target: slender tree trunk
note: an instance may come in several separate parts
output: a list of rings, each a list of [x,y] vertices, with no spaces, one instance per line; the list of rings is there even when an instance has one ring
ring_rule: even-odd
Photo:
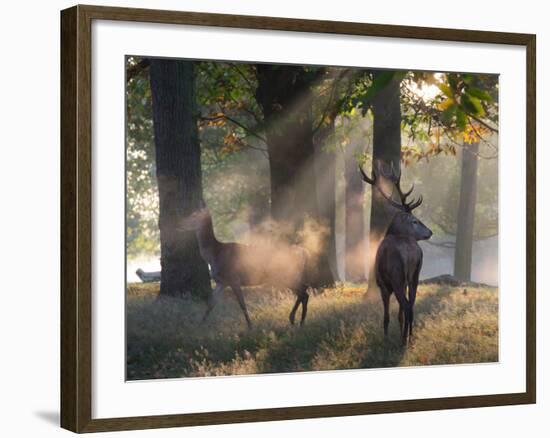
[[[195,101],[193,65],[191,62],[153,59],[150,65],[150,78],[152,98],[156,161],[156,170],[159,194],[159,221],[161,252],[161,277],[160,296],[180,296],[184,294],[205,297],[211,289],[207,264],[201,258],[196,238],[193,232],[179,230],[182,218],[189,214],[199,207],[202,196],[202,183],[199,142],[194,111]]]
[[[266,128],[266,135],[270,169],[271,193],[271,216],[275,221],[289,225],[293,233],[303,227],[307,218],[318,223],[322,222],[316,194],[314,154],[311,107],[312,101],[310,82],[303,67],[258,64],[256,67],[258,83],[256,98],[263,111]],[[319,248],[314,257],[316,270],[310,273],[311,286],[318,287],[333,284],[333,279],[325,248]]]
[[[454,276],[461,281],[471,281],[472,254],[475,216],[475,210],[477,194],[477,177],[479,142],[470,144],[464,144],[462,155],[461,184],[457,220],[457,228],[454,267]]]
[[[394,77],[383,89],[374,96],[372,106],[374,119],[373,128],[373,164],[377,159],[388,165],[393,164],[395,169],[400,169],[401,137],[400,79]],[[376,286],[374,271],[374,263],[377,248],[384,235],[395,212],[387,207],[387,202],[377,190],[372,190],[372,197],[369,238],[369,289]]]
[[[346,281],[361,282],[365,281],[365,263],[367,254],[366,249],[364,222],[364,195],[365,185],[359,175],[356,154],[358,152],[358,146],[350,143],[347,147],[345,153],[344,171],[345,175],[345,274]]]
[[[326,251],[330,267],[334,281],[339,281],[339,277],[337,261],[336,240],[336,158],[331,146],[334,141],[335,123],[334,118],[331,118],[330,122],[325,126],[320,129],[315,138],[316,183],[318,202],[320,210],[320,214],[324,222],[329,223],[329,235],[327,236]]]

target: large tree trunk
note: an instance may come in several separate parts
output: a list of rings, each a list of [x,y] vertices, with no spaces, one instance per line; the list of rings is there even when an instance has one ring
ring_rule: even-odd
[[[304,227],[306,218],[320,225],[321,219],[316,193],[312,121],[310,81],[304,67],[260,64],[256,66],[258,84],[256,98],[263,111],[266,128],[266,135],[270,169],[271,193],[271,215],[274,220],[288,226],[293,234]],[[333,284],[333,280],[325,248],[317,248],[313,256],[316,269],[310,273],[310,282],[312,286],[317,287]]]
[[[400,169],[401,137],[400,79],[395,77],[373,97],[372,107],[374,119],[373,128],[373,166],[377,159],[389,166],[393,163],[394,169]],[[372,196],[369,239],[369,289],[376,286],[374,271],[374,262],[377,248],[384,235],[395,212],[387,206],[387,202],[377,190],[372,189]],[[376,76],[384,73],[375,73]]]
[[[304,204],[300,203],[307,182],[313,188],[314,178],[307,178],[313,174],[313,138],[311,116],[311,94],[302,67],[263,65],[257,65],[258,87],[256,93],[257,100],[263,111],[266,128],[266,135],[270,168],[271,194],[271,215],[274,220],[290,222],[297,227],[302,224],[305,215],[315,210],[316,198],[310,195]]]
[[[318,202],[320,210],[320,214],[324,222],[328,223],[329,229],[329,235],[327,236],[326,251],[332,275],[334,281],[339,281],[339,277],[337,261],[336,238],[336,159],[333,147],[335,128],[335,121],[333,117],[327,125],[320,128],[315,137],[315,142],[316,182]]]
[[[156,160],[156,170],[159,194],[159,221],[161,252],[161,277],[160,296],[180,296],[184,294],[205,297],[211,289],[207,264],[201,258],[196,238],[193,232],[179,230],[181,219],[199,207],[202,196],[202,190],[200,152],[195,114],[195,98],[193,64],[191,62],[153,59],[150,66],[150,76],[152,99]]]
[[[364,222],[364,196],[365,184],[360,177],[356,156],[359,151],[357,145],[351,143],[346,147],[344,164],[345,184],[345,274],[346,281],[361,282],[365,281],[366,249]]]
[[[461,183],[457,220],[457,228],[454,267],[454,276],[461,281],[471,281],[471,276],[472,256],[473,242],[477,188],[477,175],[479,142],[469,144],[464,144],[462,155]]]

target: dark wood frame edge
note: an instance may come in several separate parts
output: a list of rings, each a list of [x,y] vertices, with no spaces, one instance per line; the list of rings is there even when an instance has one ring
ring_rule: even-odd
[[[122,8],[78,5],[61,12],[61,427],[76,432],[90,432],[265,421],[327,417],[524,404],[536,403],[536,148],[536,35],[525,34],[311,20]],[[91,167],[91,22],[95,19],[131,21],[325,33],[516,45],[525,46],[527,53],[527,139],[527,251],[526,392],[520,393],[314,406],[137,417],[92,419],[91,381]]]

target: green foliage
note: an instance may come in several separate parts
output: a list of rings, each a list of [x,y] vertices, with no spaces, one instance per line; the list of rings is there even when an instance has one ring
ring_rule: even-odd
[[[450,119],[446,121],[448,127],[452,128],[454,120],[457,128],[463,131],[466,126],[466,122],[470,119],[477,120],[487,118],[487,122],[496,123],[498,119],[495,117],[498,112],[498,105],[496,97],[498,90],[498,77],[495,75],[481,75],[454,73],[449,73],[445,75],[447,82],[438,85],[444,92],[446,98],[439,103],[439,108],[454,108],[455,119]]]
[[[400,345],[396,302],[392,299],[390,330],[388,341],[384,342],[382,326],[382,306],[378,295],[364,298],[365,285],[342,284],[310,299],[308,321],[304,327],[290,327],[287,317],[295,297],[290,293],[257,288],[245,290],[246,300],[254,325],[252,330],[247,329],[239,306],[227,290],[222,301],[204,325],[198,324],[206,305],[197,301],[154,302],[154,286],[135,284],[128,287],[127,328],[127,368],[129,380],[144,379],[347,369],[437,364],[494,362],[498,360],[498,291],[493,288],[469,288],[465,296],[462,288],[451,288],[429,285],[421,285],[415,309],[415,336],[413,345],[405,350]]]
[[[456,155],[456,149],[461,147],[464,142],[468,143],[480,141],[495,144],[490,156],[496,158],[496,144],[491,137],[498,132],[498,76],[492,75],[461,73],[445,73],[409,72],[402,83],[401,92],[404,135],[417,144],[413,155],[403,157],[406,165],[415,160],[427,159],[439,154]],[[439,93],[429,98],[419,96],[417,91],[430,86],[437,87]]]
[[[365,116],[371,106],[373,98],[393,80],[401,81],[408,73],[404,71],[387,71],[377,72],[369,70],[358,70],[362,73],[354,76],[353,89],[349,96],[345,96],[345,100],[342,104],[342,113],[349,114],[355,110],[359,110],[362,116]]]
[[[143,254],[158,254],[160,250],[159,246],[158,221],[158,195],[155,172],[154,159],[154,143],[151,95],[148,75],[142,72],[128,81],[126,91],[126,203],[127,251],[128,257],[136,257]],[[127,68],[134,66],[139,62],[139,58],[127,57]]]
[[[200,112],[198,119],[202,147],[216,154],[217,162],[226,155],[245,149],[265,150],[265,145],[261,134],[262,126],[261,112],[256,102],[254,93],[257,86],[253,66],[246,64],[207,62],[199,62],[197,72],[197,96]],[[206,162],[206,166],[212,163]]]

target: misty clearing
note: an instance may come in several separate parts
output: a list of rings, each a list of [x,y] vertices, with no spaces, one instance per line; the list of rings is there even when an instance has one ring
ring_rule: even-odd
[[[130,380],[497,362],[499,358],[498,292],[499,282],[499,75],[467,72],[399,71],[360,67],[273,64],[246,62],[152,58],[126,56],[126,376]]]

